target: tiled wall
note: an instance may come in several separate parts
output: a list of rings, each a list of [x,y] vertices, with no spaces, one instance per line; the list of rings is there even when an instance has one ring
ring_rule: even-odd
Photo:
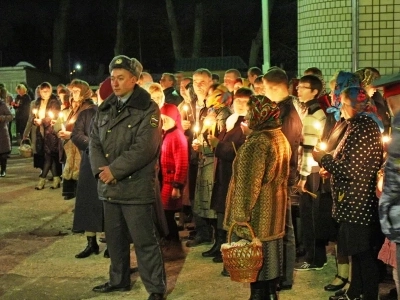
[[[325,79],[329,79],[337,70],[352,70],[352,0],[298,0],[298,72],[300,76],[306,68],[314,66],[320,68],[323,72]],[[358,68],[370,66],[378,69],[382,75],[398,72],[400,68],[400,0],[358,0],[358,44]]]

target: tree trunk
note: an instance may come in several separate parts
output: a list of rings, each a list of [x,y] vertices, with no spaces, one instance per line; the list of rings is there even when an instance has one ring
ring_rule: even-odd
[[[124,37],[123,31],[124,19],[124,12],[125,0],[119,0],[118,5],[117,22],[116,43],[114,49],[114,54],[115,56],[124,54]]]
[[[179,30],[178,28],[176,16],[174,10],[173,1],[171,0],[166,0],[166,6],[169,24],[171,33],[173,48],[175,59],[178,59],[182,57],[182,47],[181,43]]]
[[[54,22],[53,37],[53,53],[50,68],[52,72],[65,76],[67,73],[66,63],[69,61],[64,55],[65,51],[68,22],[69,13],[71,4],[70,0],[61,0],[60,3],[58,15]]]
[[[203,32],[203,5],[202,1],[196,1],[195,12],[195,20],[193,38],[193,49],[192,56],[193,58],[197,58],[201,56],[201,48]]]
[[[252,41],[249,58],[249,67],[253,67],[258,65],[258,61],[259,53],[261,49],[263,44],[263,41],[262,32],[263,25],[262,22],[255,38]],[[273,4],[274,6],[274,0],[268,0],[269,16],[271,16],[272,10]]]

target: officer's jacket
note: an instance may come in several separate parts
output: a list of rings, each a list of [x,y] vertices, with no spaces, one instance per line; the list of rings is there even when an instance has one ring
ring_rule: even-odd
[[[115,203],[132,204],[142,204],[155,202],[155,187],[156,165],[159,155],[161,139],[160,112],[156,103],[152,101],[149,94],[142,88],[136,85],[132,94],[121,110],[117,110],[117,97],[113,94],[104,101],[100,106],[93,121],[93,126],[89,148],[90,158],[93,174],[97,179],[100,172],[99,167],[108,166],[116,180],[115,184],[106,184],[98,179],[98,193],[100,199]]]

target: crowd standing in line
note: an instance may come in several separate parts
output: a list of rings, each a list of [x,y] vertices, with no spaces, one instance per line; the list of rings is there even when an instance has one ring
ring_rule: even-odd
[[[399,230],[399,142],[400,74],[381,78],[376,68],[363,68],[353,73],[341,70],[326,85],[321,71],[315,67],[307,68],[301,78],[289,78],[283,69],[273,66],[264,75],[258,67],[250,67],[245,79],[237,69],[226,70],[221,84],[217,75],[202,67],[189,74],[181,71],[163,73],[159,82],[153,82],[153,76],[145,71],[137,59],[120,55],[113,58],[109,66],[110,77],[102,83],[96,95],[85,81],[77,79],[66,85],[59,84],[55,95],[51,83],[43,82],[38,86],[34,96],[24,82],[14,87],[18,95],[13,99],[4,84],[0,84],[0,177],[6,177],[6,167],[12,144],[11,128],[14,120],[18,142],[29,138],[33,153],[33,166],[41,171],[35,190],[44,190],[47,179],[52,180],[51,189],[61,188],[65,200],[76,198],[73,228],[74,232],[85,232],[88,244],[75,258],[83,258],[100,253],[95,234],[105,231],[107,250],[104,255],[111,261],[109,281],[92,289],[96,292],[104,293],[131,290],[130,243],[135,245],[139,273],[151,299],[165,299],[167,289],[163,258],[177,259],[185,246],[190,248],[205,244],[213,244],[202,256],[222,264],[221,245],[227,241],[227,230],[236,223],[234,238],[251,239],[246,226],[248,222],[262,242],[264,260],[256,282],[251,284],[250,299],[277,299],[277,293],[293,288],[295,272],[322,270],[327,262],[326,245],[334,241],[337,271],[332,282],[320,288],[336,293],[329,300],[378,299],[380,267],[377,257],[394,267],[393,275],[398,290]],[[179,233],[191,219],[196,228],[183,245]],[[299,208],[300,228],[293,226],[293,208]],[[223,267],[221,274],[229,277],[229,272]],[[392,138],[382,142],[383,135]],[[383,95],[376,90],[383,87]]]

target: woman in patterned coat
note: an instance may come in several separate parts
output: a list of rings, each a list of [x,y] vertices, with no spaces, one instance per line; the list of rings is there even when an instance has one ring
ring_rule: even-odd
[[[181,125],[181,117],[176,106],[172,104],[164,104],[161,109],[161,117],[163,121],[163,130],[164,134],[162,144],[160,162],[162,179],[161,186],[161,197],[170,235],[166,238],[173,243],[180,245],[179,233],[177,225],[174,217],[176,212],[182,210],[182,192],[186,182],[189,162],[188,155],[188,144]]]
[[[248,136],[246,141],[241,147],[233,163],[233,172],[229,187],[226,203],[224,229],[228,230],[236,222],[244,226],[244,222],[248,222],[254,230],[256,236],[261,240],[263,249],[263,264],[256,281],[251,284],[251,299],[277,299],[276,289],[277,281],[283,274],[283,239],[285,232],[285,217],[287,201],[287,186],[289,174],[289,162],[291,155],[290,145],[280,129],[282,124],[279,118],[280,111],[277,105],[264,96],[250,96],[249,107],[249,112],[247,116],[248,127],[253,130]],[[251,236],[247,227],[235,226],[234,234],[240,237],[251,241]]]
[[[341,91],[341,113],[348,123],[346,133],[336,149],[333,155],[328,154],[323,151],[313,151],[314,159],[322,165],[331,175],[331,181],[332,195],[335,202],[333,209],[333,217],[339,224],[337,248],[340,255],[352,257],[352,280],[346,295],[329,298],[341,300],[350,299],[359,299],[362,294],[364,300],[378,299],[378,291],[379,275],[377,263],[377,254],[380,247],[376,241],[380,231],[378,213],[378,199],[375,194],[376,184],[376,175],[381,166],[383,153],[380,129],[383,124],[375,114],[376,110],[366,92],[363,88],[353,86]]]

